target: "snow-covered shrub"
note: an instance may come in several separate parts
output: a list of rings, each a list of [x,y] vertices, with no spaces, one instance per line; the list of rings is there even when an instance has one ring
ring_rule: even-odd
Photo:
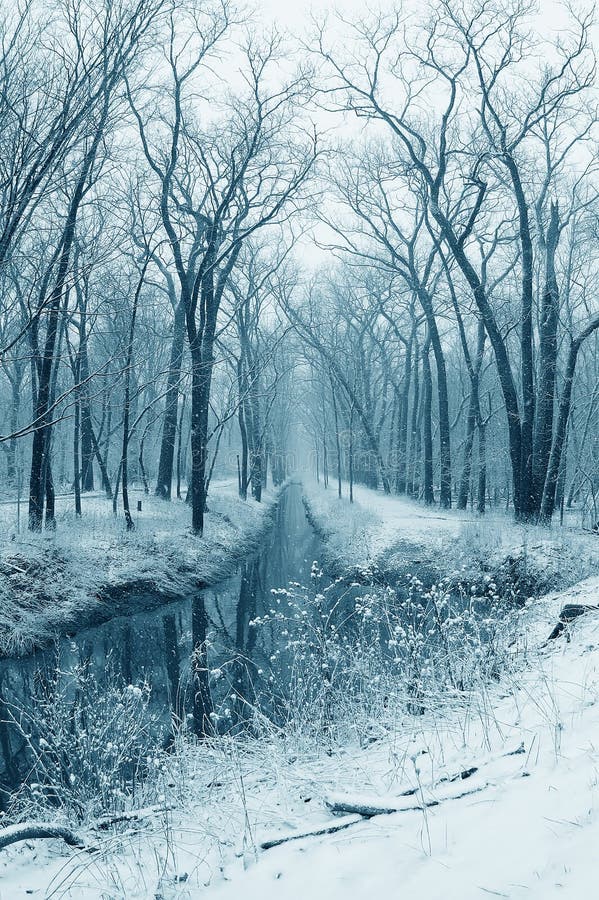
[[[146,684],[128,685],[109,670],[101,684],[86,663],[64,672],[38,673],[34,693],[26,713],[11,708],[10,716],[24,742],[28,766],[26,780],[12,798],[9,814],[13,818],[48,815],[48,809],[61,810],[70,819],[85,821],[98,815],[115,813],[138,801],[147,773],[152,770],[154,759],[159,760],[159,726],[155,716],[149,710],[150,687]]]
[[[423,712],[447,701],[454,702],[508,669],[512,664],[518,613],[499,596],[495,583],[489,578],[481,584],[456,586],[441,582],[427,589],[416,577],[409,577],[407,585],[395,588],[344,583],[341,578],[329,585],[316,564],[312,571],[312,587],[292,584],[286,589],[272,591],[273,605],[267,614],[253,620],[252,627],[266,630],[274,625],[285,640],[271,656],[266,681],[272,693],[271,702],[286,730],[332,740],[352,728],[363,741],[382,727],[395,727],[399,716]]]

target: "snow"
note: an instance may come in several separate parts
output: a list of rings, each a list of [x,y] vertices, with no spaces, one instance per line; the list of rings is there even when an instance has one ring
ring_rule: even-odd
[[[338,568],[404,570],[427,564],[439,569],[442,577],[465,567],[474,575],[482,570],[498,569],[507,559],[520,557],[547,587],[566,587],[599,570],[599,542],[596,536],[584,532],[572,518],[563,528],[555,524],[550,528],[514,523],[512,515],[493,509],[481,518],[471,511],[441,510],[436,507],[427,507],[406,497],[385,494],[359,485],[354,485],[354,504],[348,501],[348,485],[343,483],[343,497],[338,499],[336,486],[331,482],[327,491],[315,482],[305,482],[304,491],[312,520],[325,538],[331,562]]]
[[[450,692],[422,716],[402,713],[389,728],[376,727],[351,741],[330,746],[273,731],[257,740],[227,739],[195,745],[183,742],[164,758],[155,796],[140,799],[140,805],[163,807],[161,811],[108,833],[92,832],[99,853],[76,852],[53,840],[14,845],[0,853],[0,900],[11,900],[28,892],[46,897],[83,898],[209,898],[213,900],[301,900],[396,900],[482,900],[487,897],[578,900],[596,895],[596,851],[599,835],[599,611],[589,611],[570,624],[556,641],[546,641],[565,603],[599,604],[599,576],[595,575],[564,590],[551,592],[517,613],[519,626],[512,663],[499,679],[458,694]],[[360,506],[327,517],[331,538],[342,549],[342,535],[369,536],[361,560],[365,564],[395,547],[406,512],[405,501],[385,497],[380,507],[364,489],[359,489]],[[419,532],[419,541],[433,553],[436,540],[463,540],[466,515],[428,516],[418,507],[428,524]],[[330,811],[332,804],[366,804],[393,811],[367,818]],[[568,529],[571,539],[586,568],[595,565],[591,542]],[[308,831],[318,832],[335,823],[347,826],[333,834],[311,834],[265,850],[262,843]],[[330,490],[325,500],[310,492],[311,510],[322,522],[334,503]],[[507,533],[496,539],[502,549],[516,544],[520,532],[503,521]],[[562,534],[538,537],[540,547],[559,549]]]
[[[140,587],[139,593],[161,594],[168,598],[189,593],[200,584],[210,584],[232,572],[240,556],[258,541],[279,491],[266,491],[261,504],[251,499],[243,502],[237,495],[237,485],[231,480],[211,484],[203,538],[191,534],[191,510],[182,500],[166,502],[140,491],[131,491],[131,508],[136,511],[138,499],[142,501],[142,513],[133,512],[135,531],[127,532],[120,504],[117,519],[112,513],[112,502],[100,495],[83,495],[83,516],[78,520],[73,513],[73,497],[57,497],[57,531],[38,534],[16,529],[17,509],[14,503],[0,504],[0,654],[13,655],[29,651],[34,644],[46,641],[76,623],[81,627],[82,617],[109,616],[106,595],[114,588]]]
[[[48,897],[209,897],[214,900],[275,898],[325,900],[408,897],[412,900],[465,899],[493,896],[539,900],[594,896],[599,822],[597,783],[599,769],[599,614],[589,612],[568,627],[568,636],[548,644],[545,640],[565,602],[594,604],[599,597],[599,578],[594,576],[565,593],[550,595],[523,612],[519,666],[498,683],[460,703],[452,702],[421,717],[405,717],[393,732],[365,747],[338,748],[331,756],[308,747],[291,749],[279,740],[262,746],[232,742],[187,751],[172,766],[184,766],[183,781],[170,774],[182,792],[177,813],[166,813],[152,825],[102,839],[102,852],[93,858],[48,841],[8,848],[0,858],[0,899],[9,900],[30,889]],[[263,840],[337,821],[325,804],[335,793],[362,802],[400,807],[405,810],[359,821],[334,834],[312,836],[260,851]],[[474,765],[479,770],[463,781],[454,776]],[[416,790],[412,797],[398,797],[406,789]]]

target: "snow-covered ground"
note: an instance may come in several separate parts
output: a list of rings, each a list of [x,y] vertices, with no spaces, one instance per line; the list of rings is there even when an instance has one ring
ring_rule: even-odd
[[[350,718],[334,740],[265,726],[260,739],[225,738],[196,744],[182,738],[173,751],[148,761],[157,769],[137,803],[159,807],[141,820],[99,831],[88,825],[82,836],[96,851],[74,850],[52,840],[19,843],[0,852],[0,900],[25,896],[98,900],[194,898],[261,900],[355,900],[403,897],[413,900],[476,900],[490,897],[581,900],[596,894],[596,851],[599,835],[599,610],[587,610],[554,641],[547,640],[565,603],[599,606],[599,574],[554,593],[513,612],[518,630],[499,678],[460,689],[442,689],[422,715],[410,714],[400,702],[391,712],[384,697],[385,719]],[[595,537],[565,530],[518,529],[500,516],[481,522],[468,514],[442,513],[357,488],[357,504],[338,503],[333,493],[307,488],[311,512],[341,557],[364,566],[416,546],[431,559],[444,548],[455,565],[463,551],[502,554],[524,548],[557,572],[562,553],[564,579],[573,581],[577,569],[598,571]],[[366,818],[353,811],[365,807],[388,810]],[[295,838],[266,850],[264,844],[289,837]],[[347,827],[329,833],[306,834],[340,825]]]
[[[20,527],[17,531],[17,504],[0,504],[0,653],[11,654],[27,651],[34,644],[51,638],[58,630],[81,624],[83,618],[98,614],[105,619],[109,612],[100,608],[111,603],[106,595],[113,589],[123,590],[139,584],[139,592],[154,592],[172,598],[201,584],[209,584],[231,572],[240,556],[258,540],[267,515],[278,493],[268,490],[261,505],[251,499],[240,501],[236,483],[225,481],[212,483],[203,538],[191,534],[191,510],[183,501],[165,502],[139,491],[132,491],[130,500],[136,530],[127,532],[120,504],[117,518],[113,515],[111,502],[101,495],[83,496],[83,515],[79,520],[74,516],[73,496],[57,498],[57,527],[55,531],[36,534],[27,531],[23,512]],[[138,499],[142,501],[142,512],[136,512]]]
[[[444,576],[465,568],[475,578],[477,571],[498,569],[506,560],[517,558],[532,568],[539,581],[547,587],[566,587],[599,570],[599,537],[583,531],[574,520],[562,527],[556,523],[550,528],[514,523],[512,514],[494,510],[481,517],[471,511],[441,510],[436,507],[427,507],[409,498],[385,494],[359,485],[354,486],[354,504],[348,503],[348,485],[343,485],[343,499],[338,498],[335,484],[330,483],[328,490],[308,480],[303,488],[312,519],[325,538],[331,561],[339,568],[367,568],[372,566],[393,571],[429,563]]]
[[[182,749],[170,757],[161,775],[162,803],[177,807],[111,834],[87,834],[99,852],[73,851],[52,840],[15,845],[0,853],[0,899],[9,900],[21,896],[107,898],[196,898],[260,900],[271,898],[330,900],[407,897],[413,900],[476,900],[488,897],[579,900],[596,895],[596,849],[599,838],[599,613],[588,612],[571,625],[567,634],[547,644],[546,639],[564,602],[595,604],[599,597],[599,579],[595,576],[565,594],[548,596],[521,613],[522,636],[514,648],[515,666],[500,681],[468,695],[452,699],[421,716],[404,716],[376,740],[320,752],[314,746],[289,745],[282,735],[257,745],[226,740],[216,745]],[[338,822],[325,803],[340,794],[343,801],[398,807],[403,811],[362,819],[354,815],[346,829],[334,833],[297,839],[265,851],[263,841]],[[410,797],[399,796],[407,789],[416,789]],[[467,779],[459,776],[477,766]]]

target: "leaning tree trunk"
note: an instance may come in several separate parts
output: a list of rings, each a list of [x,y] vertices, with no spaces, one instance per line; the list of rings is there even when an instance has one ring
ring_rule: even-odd
[[[521,305],[520,328],[520,366],[522,401],[522,412],[520,426],[520,475],[518,485],[518,506],[515,502],[516,518],[527,521],[534,516],[535,507],[533,465],[533,432],[535,413],[533,341],[533,250],[528,207],[517,163],[511,153],[506,151],[503,160],[510,174],[518,211],[518,219],[521,256]]]
[[[65,225],[62,234],[62,244],[58,260],[56,279],[48,303],[48,321],[42,358],[39,368],[37,398],[32,452],[29,497],[29,529],[40,532],[42,525],[44,501],[46,491],[45,476],[47,472],[50,450],[50,405],[55,348],[58,335],[60,312],[68,274],[78,212],[83,198],[87,181],[101,141],[108,116],[110,95],[107,90],[100,119],[91,143],[85,155],[80,173],[69,206]]]
[[[582,344],[593,332],[599,328],[599,316],[596,316],[571,343],[564,378],[564,383],[561,396],[557,421],[543,494],[541,506],[541,521],[546,524],[550,524],[555,506],[556,491],[560,472],[561,459],[566,433],[571,404],[572,389],[578,354]]]
[[[90,433],[94,454],[100,468],[103,487],[107,498],[112,500],[112,490],[105,459],[102,455],[95,433],[92,426]],[[106,457],[109,455],[107,450]]]
[[[494,354],[507,417],[510,461],[512,478],[514,505],[516,516],[520,515],[521,508],[520,489],[521,457],[521,423],[517,392],[506,343],[497,324],[493,310],[490,304],[483,284],[466,254],[463,244],[456,235],[448,219],[433,200],[431,210],[471,290],[485,326]]]

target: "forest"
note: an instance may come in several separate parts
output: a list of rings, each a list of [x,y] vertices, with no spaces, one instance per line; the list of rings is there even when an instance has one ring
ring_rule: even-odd
[[[502,22],[486,4],[460,21],[447,4],[440,19],[406,37],[400,16],[347,27],[355,47],[345,60],[322,31],[308,59],[293,59],[281,35],[257,36],[232,8],[143,2],[137,5],[108,4],[102,13],[71,2],[43,27],[33,6],[25,5],[16,21],[4,21],[2,125],[2,408],[3,494],[25,497],[30,530],[56,527],[55,492],[72,491],[75,513],[82,516],[81,496],[98,488],[118,500],[132,528],[127,492],[131,480],[164,499],[188,490],[192,528],[200,534],[213,467],[234,469],[240,456],[239,490],[258,497],[269,466],[276,484],[285,477],[289,452],[317,459],[325,478],[335,474],[447,507],[506,505],[519,520],[550,521],[556,506],[578,503],[596,520],[597,312],[593,247],[596,237],[595,63],[589,40],[590,19],[574,18],[566,41],[550,48],[538,73],[528,60],[543,51],[521,24],[527,9],[505,9]],[[330,137],[333,114],[365,119],[360,140]]]
[[[388,880],[406,876],[411,898],[506,896],[548,898],[559,883],[553,841],[539,827],[546,801],[538,782],[592,738],[593,712],[571,734],[565,725],[599,696],[593,645],[599,589],[599,128],[595,18],[592,5],[506,0],[384,2],[371,11],[350,0],[280,10],[270,0],[246,6],[223,0],[0,0],[0,899],[35,891],[46,897],[304,896],[300,846],[312,852],[315,897],[393,896]],[[513,884],[482,848],[472,874],[451,856],[449,882],[429,871],[450,827],[466,847],[487,827],[484,813],[460,799],[493,785],[496,828],[533,811],[525,847],[505,846],[514,863]],[[577,808],[558,818],[580,824],[591,769],[581,767],[571,791],[563,762],[563,792]],[[584,897],[591,869],[571,868],[563,897]],[[537,793],[515,795],[509,779],[533,770]],[[368,854],[374,819],[392,830]],[[337,848],[344,853],[339,878],[329,870]],[[185,839],[200,806],[194,851]],[[390,864],[384,840],[400,840]],[[598,827],[590,812],[585,841]]]

